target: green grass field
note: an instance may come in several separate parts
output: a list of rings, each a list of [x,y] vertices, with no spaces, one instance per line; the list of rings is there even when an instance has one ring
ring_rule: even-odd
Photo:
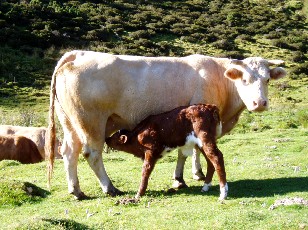
[[[138,203],[124,204],[123,200],[129,197],[133,197],[139,185],[142,162],[131,155],[120,152],[113,152],[103,155],[107,171],[113,182],[120,190],[125,191],[125,195],[113,198],[102,193],[95,176],[82,157],[79,161],[79,177],[82,190],[92,199],[77,202],[68,192],[63,163],[60,159],[56,161],[51,192],[47,191],[46,168],[45,162],[32,165],[24,165],[11,161],[0,161],[0,214],[1,218],[0,229],[149,229],[300,229],[308,228],[308,205],[296,204],[288,206],[281,205],[271,210],[271,206],[278,200],[297,198],[308,200],[308,160],[307,156],[308,142],[308,130],[301,128],[295,129],[284,129],[228,135],[219,140],[219,147],[224,154],[229,188],[228,199],[223,203],[218,202],[219,188],[216,174],[214,175],[213,186],[208,193],[201,193],[203,183],[191,179],[191,157],[187,160],[184,177],[189,187],[173,193],[168,191],[172,183],[172,174],[175,167],[176,151],[172,152],[158,163],[152,174],[146,194]],[[203,159],[202,164],[206,165]]]

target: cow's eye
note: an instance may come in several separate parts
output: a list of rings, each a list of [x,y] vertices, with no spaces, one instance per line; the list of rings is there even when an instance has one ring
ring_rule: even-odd
[[[245,79],[242,80],[243,85],[248,85],[248,81]]]
[[[270,80],[268,78],[266,82],[268,84]]]

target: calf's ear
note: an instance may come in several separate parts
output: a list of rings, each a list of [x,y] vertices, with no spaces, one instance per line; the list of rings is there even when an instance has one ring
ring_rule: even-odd
[[[227,69],[224,74],[225,77],[231,79],[231,80],[235,80],[241,78],[242,78],[243,74],[243,72],[235,68],[229,68],[231,69]]]
[[[120,138],[120,142],[121,144],[125,144],[127,141],[127,136],[125,135],[121,135]]]
[[[276,80],[282,78],[287,74],[285,70],[284,69],[280,67],[277,67],[270,70],[270,78]]]

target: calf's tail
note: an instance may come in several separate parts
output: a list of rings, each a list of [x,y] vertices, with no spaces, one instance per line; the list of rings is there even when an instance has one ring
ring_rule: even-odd
[[[51,180],[53,171],[55,154],[54,153],[55,151],[56,133],[54,114],[54,109],[56,94],[56,78],[57,72],[61,66],[68,62],[75,60],[77,51],[73,51],[71,52],[65,53],[62,57],[58,62],[53,73],[51,82],[50,91],[50,102],[49,111],[48,122],[48,126],[45,138],[45,149],[46,157],[48,157],[47,169],[48,187],[50,190],[51,184]]]

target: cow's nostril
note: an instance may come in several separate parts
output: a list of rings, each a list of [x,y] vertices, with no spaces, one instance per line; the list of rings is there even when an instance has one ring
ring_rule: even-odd
[[[257,102],[253,101],[253,106],[255,107],[259,104]]]
[[[263,101],[263,106],[266,107],[267,105],[267,101]]]

